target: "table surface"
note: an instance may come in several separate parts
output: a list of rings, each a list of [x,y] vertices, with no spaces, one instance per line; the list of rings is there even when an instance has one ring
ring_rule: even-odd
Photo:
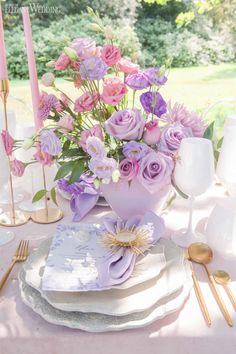
[[[149,354],[156,353],[172,354],[179,351],[180,354],[211,353],[215,354],[224,352],[230,354],[236,353],[236,314],[222,287],[220,290],[224,300],[235,323],[235,327],[231,328],[227,325],[215,301],[208,284],[206,275],[201,265],[194,265],[212,320],[212,325],[209,329],[203,320],[193,288],[181,310],[142,329],[102,333],[88,333],[54,325],[48,323],[24,304],[21,299],[18,284],[17,275],[21,265],[17,263],[0,294],[0,354],[49,354],[82,353],[111,354],[122,353]],[[52,235],[55,229],[55,224],[45,225],[39,225],[30,222],[26,225],[15,228],[15,239],[8,244],[0,247],[0,277],[8,265],[20,239],[30,239],[30,252],[38,247],[42,240]],[[171,233],[187,224],[188,214],[188,202],[178,197],[169,210],[163,214],[167,228],[166,237],[170,237]],[[194,215],[194,224],[200,225],[203,219],[207,217],[218,199],[225,197],[223,188],[215,185],[208,193],[196,199]],[[232,280],[231,288],[236,296],[236,258],[228,259],[216,253],[214,259],[209,268],[213,271],[217,269],[224,269],[230,273]],[[96,207],[83,221],[88,222],[101,220],[102,217],[111,212],[109,208]],[[72,215],[67,201],[60,201],[65,214],[63,222],[70,222]]]

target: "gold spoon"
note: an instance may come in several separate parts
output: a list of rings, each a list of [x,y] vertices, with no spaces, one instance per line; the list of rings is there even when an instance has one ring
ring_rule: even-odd
[[[212,291],[220,309],[225,319],[229,326],[233,327],[233,322],[229,313],[224,303],[213,276],[209,271],[206,264],[210,263],[213,257],[213,253],[209,246],[207,244],[198,242],[200,243],[194,243],[189,246],[188,251],[190,259],[195,262],[203,265],[205,269],[209,279]]]
[[[211,324],[211,320],[207,306],[205,301],[199,284],[195,274],[192,262],[190,259],[188,252],[188,249],[185,249],[185,258],[188,259],[190,265],[192,276],[195,293],[201,310],[204,318],[207,323],[208,326],[212,325]]]
[[[230,275],[226,272],[222,270],[218,270],[213,273],[213,274],[215,281],[219,284],[223,286],[234,308],[236,311],[236,299],[234,295],[228,285],[231,281]]]

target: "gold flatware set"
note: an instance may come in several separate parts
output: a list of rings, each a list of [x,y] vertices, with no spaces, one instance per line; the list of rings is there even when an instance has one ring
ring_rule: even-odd
[[[11,264],[5,273],[0,281],[0,291],[8,278],[13,268],[17,262],[22,262],[26,260],[29,254],[29,241],[25,240],[21,240],[18,247],[17,248],[15,254],[12,259],[12,263]]]
[[[229,274],[223,271],[216,271],[213,275],[209,270],[207,265],[211,262],[213,257],[213,253],[211,249],[207,244],[203,243],[192,243],[188,248],[186,252],[186,258],[190,261],[195,292],[199,303],[200,308],[206,321],[209,326],[211,325],[211,321],[207,306],[205,301],[200,287],[194,272],[193,266],[191,262],[199,263],[203,266],[207,274],[212,292],[219,307],[225,319],[229,326],[233,327],[233,322],[231,317],[222,298],[221,294],[217,286],[217,283],[223,285],[224,288],[229,297],[230,300],[236,311],[236,300],[231,290],[228,285],[230,282],[230,278]]]

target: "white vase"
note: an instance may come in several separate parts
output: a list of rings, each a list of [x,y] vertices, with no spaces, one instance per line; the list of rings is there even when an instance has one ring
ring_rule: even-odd
[[[120,180],[118,183],[101,184],[101,190],[103,195],[115,213],[116,213],[123,219],[127,219],[135,215],[144,215],[146,211],[151,211],[156,212],[160,211],[166,201],[171,188],[170,184],[164,186],[161,190],[156,193],[150,193],[135,177],[130,184],[128,182]]]

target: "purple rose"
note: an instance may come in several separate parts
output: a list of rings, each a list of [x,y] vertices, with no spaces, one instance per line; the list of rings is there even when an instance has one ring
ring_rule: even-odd
[[[146,88],[150,86],[150,84],[148,78],[142,72],[138,72],[138,73],[128,75],[125,81],[126,84],[132,89],[137,90],[141,90]]]
[[[97,57],[91,57],[81,62],[80,71],[81,78],[84,80],[90,79],[91,80],[101,80],[105,75],[107,71],[107,67],[101,59]]]
[[[125,110],[121,110],[113,113],[111,117],[105,122],[105,128],[108,134],[121,140],[133,140],[140,139],[142,136],[145,124],[145,121],[141,114],[139,110],[135,109],[131,110],[126,108]]]
[[[112,177],[113,172],[117,169],[117,164],[116,160],[112,158],[104,157],[103,159],[91,158],[88,165],[89,165],[89,169],[93,172],[94,175],[99,178],[104,180],[109,183],[109,181]]]
[[[144,74],[147,78],[149,82],[150,85],[154,85],[161,86],[165,84],[167,80],[167,77],[163,75],[160,76],[160,71],[158,67],[153,67],[155,68],[149,68],[143,71]]]
[[[193,135],[191,128],[189,128],[185,127],[180,124],[176,123],[178,124],[167,126],[165,127],[162,133],[159,147],[160,151],[167,153],[175,153],[179,148],[182,139],[189,137],[192,137]]]
[[[59,139],[52,130],[42,130],[39,137],[41,147],[41,151],[50,155],[55,156],[61,153],[62,149],[60,140]]]
[[[145,157],[141,161],[138,175],[137,177],[141,184],[151,193],[155,193],[161,190],[162,188],[171,183],[171,177],[174,167],[174,163],[172,159],[168,156],[160,152],[155,152],[151,152]]]
[[[131,141],[127,143],[126,143],[123,148],[123,152],[124,156],[130,159],[134,159],[137,161],[138,161],[148,154],[150,150],[150,148],[144,143],[140,143],[135,141]]]
[[[136,177],[138,173],[139,169],[139,165],[137,161],[135,159],[131,159],[127,158],[120,162],[119,169],[121,176],[121,178],[126,179],[124,180],[130,181]]]
[[[140,96],[140,101],[146,113],[152,113],[159,117],[161,117],[167,111],[167,107],[166,103],[163,98],[159,92],[153,92],[149,91],[144,93]]]

